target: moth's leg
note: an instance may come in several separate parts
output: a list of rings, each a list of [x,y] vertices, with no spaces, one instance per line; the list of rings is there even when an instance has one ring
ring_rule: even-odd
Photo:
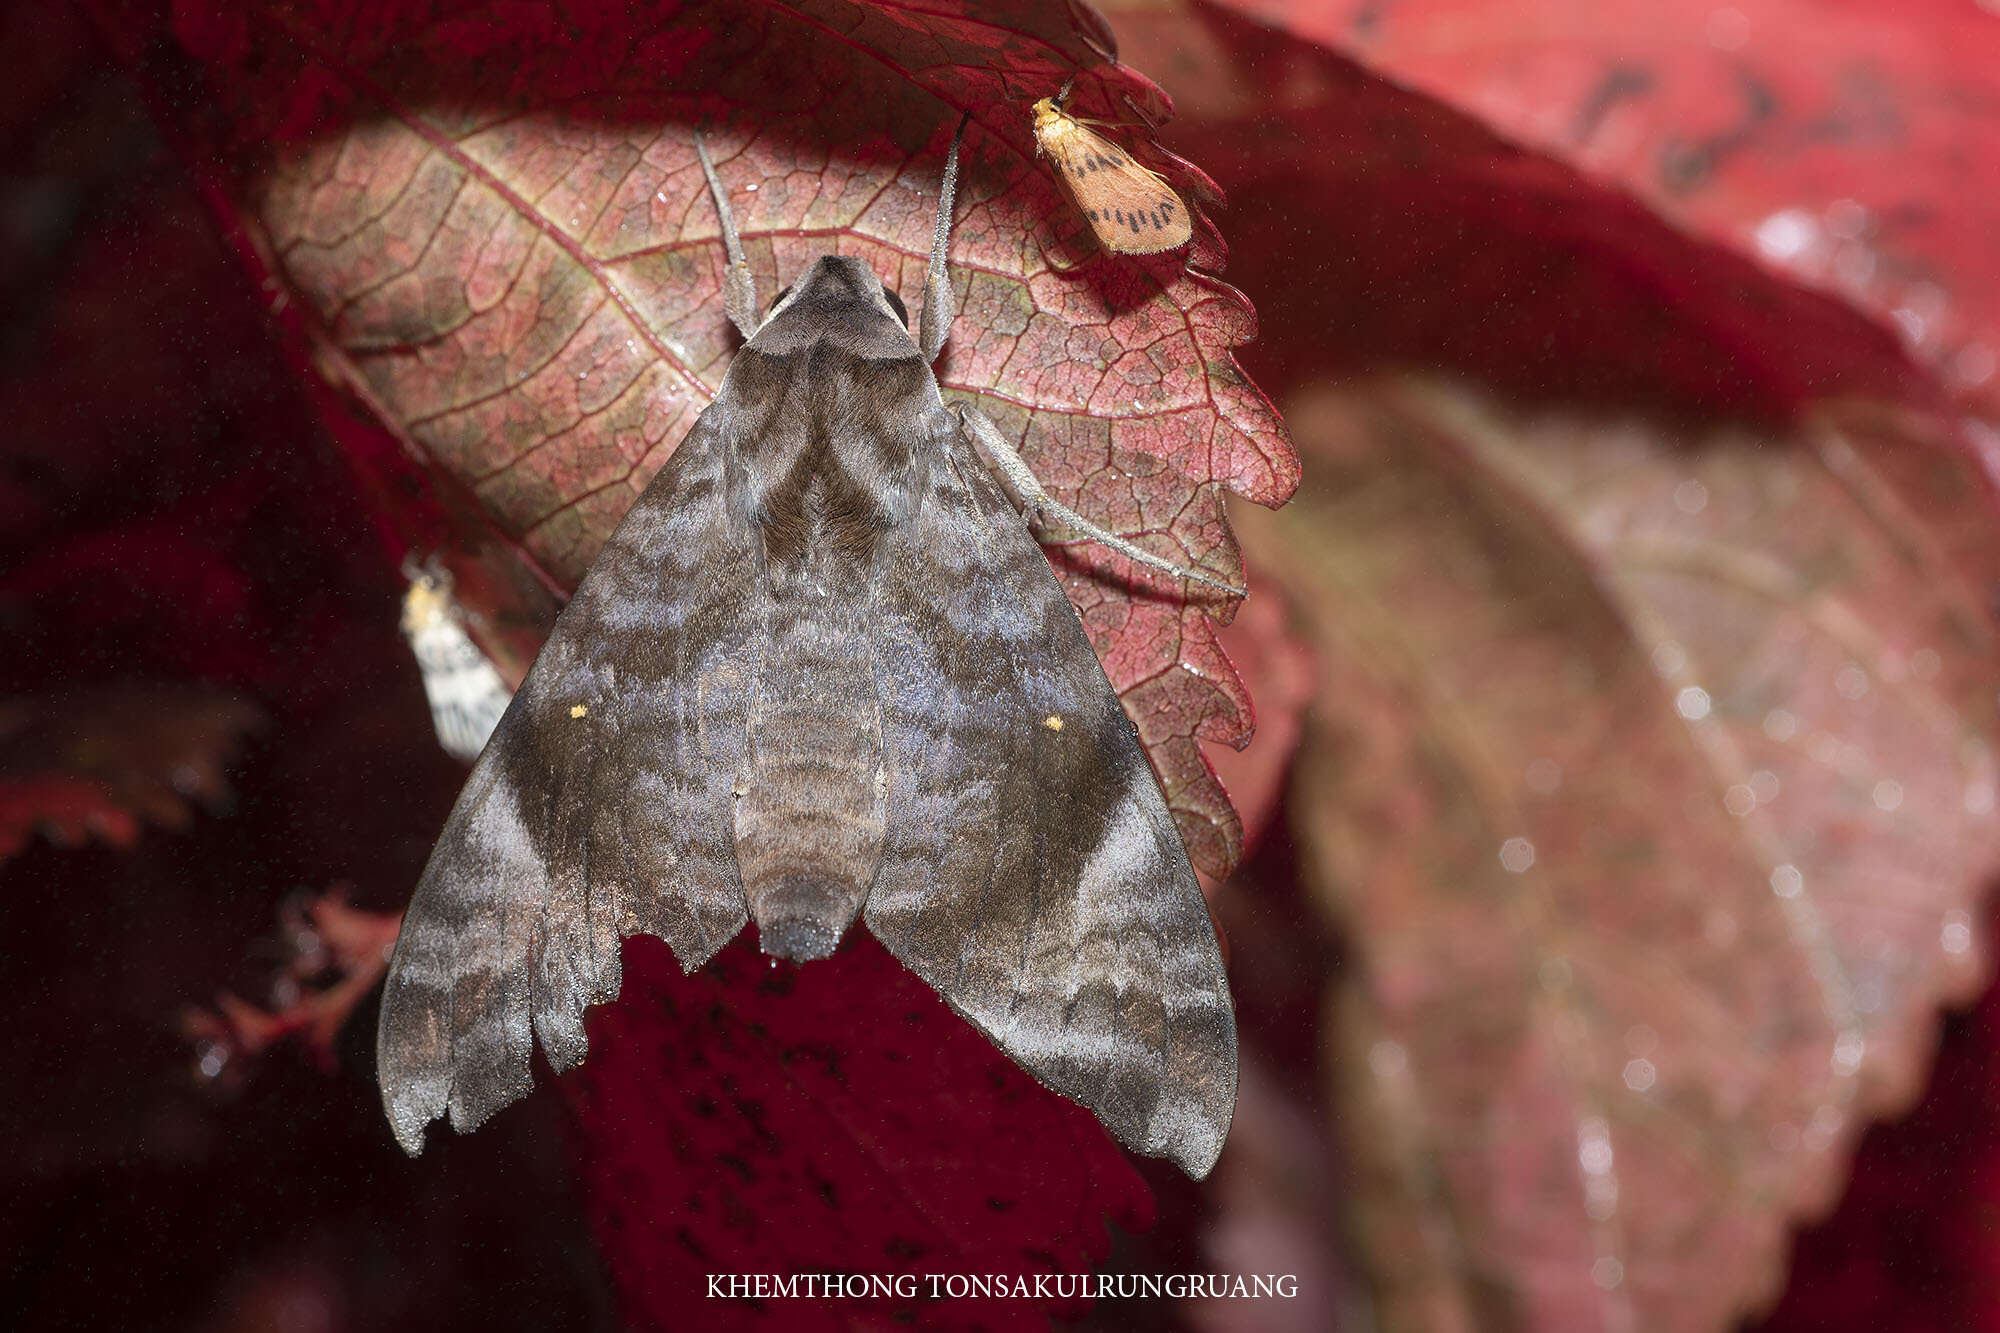
[[[1050,496],[1026,464],[992,422],[975,407],[961,403],[955,405],[961,419],[990,458],[1013,493],[1033,512],[1047,514],[1086,536],[1142,564],[1182,578],[1193,579],[1241,598],[1247,592],[1202,570],[1178,564],[1146,550],[1088,520]]]
[[[718,213],[728,262],[724,282],[725,311],[747,341],[754,336],[759,326],[754,277],[747,263],[729,204],[701,132],[697,128],[693,136],[699,160]]]
[[[940,198],[934,226],[933,244],[926,277],[923,307],[919,319],[919,346],[927,363],[935,359],[949,333],[955,312],[955,297],[950,284],[946,263],[953,212],[959,148],[969,117],[969,111],[961,119],[952,139],[942,177]]]

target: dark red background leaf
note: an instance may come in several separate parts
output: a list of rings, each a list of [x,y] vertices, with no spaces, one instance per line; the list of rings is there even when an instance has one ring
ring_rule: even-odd
[[[126,686],[56,692],[0,700],[0,861],[16,852],[38,828],[62,844],[73,844],[93,835],[119,846],[130,846],[142,824],[177,830],[187,826],[195,808],[223,811],[233,798],[225,773],[243,738],[263,721],[261,711],[249,702],[205,689]]]
[[[675,1328],[714,1273],[849,1273],[916,1276],[918,1300],[710,1301],[705,1327],[830,1329],[909,1322],[940,1328],[1031,1328],[1087,1308],[1079,1301],[944,1302],[932,1298],[927,1275],[1052,1275],[1088,1271],[1108,1255],[1107,1218],[1130,1230],[1152,1226],[1153,1201],[1145,1185],[1085,1110],[1043,1091],[869,938],[859,937],[823,964],[777,966],[741,939],[692,978],[656,940],[628,944],[625,996],[591,1023],[593,1055],[571,1087],[594,1222],[632,1326]]]
[[[1787,1226],[1832,1198],[1861,1124],[1909,1104],[1927,1067],[1938,1006],[1975,995],[1991,972],[1973,929],[1978,898],[2000,865],[1994,745],[1995,639],[1966,580],[1925,531],[1990,511],[1991,496],[1954,446],[1896,422],[1819,421],[1790,438],[1664,428],[1627,417],[1513,416],[1437,385],[1391,384],[1293,400],[1293,420],[1321,475],[1294,520],[1243,525],[1249,547],[1293,593],[1318,645],[1321,679],[1292,801],[1310,888],[1353,945],[1325,1033],[1358,1230],[1385,1328],[1486,1321],[1510,1307],[1531,1327],[1709,1330],[1768,1300],[1782,1272]],[[1900,493],[1887,456],[1921,487]]]
[[[2000,195],[1985,185],[2000,176],[2000,85],[1993,70],[1997,17],[1985,4],[1930,0],[1886,6],[1859,0],[1743,0],[1717,7],[1660,5],[1641,0],[1541,0],[1495,5],[1466,0],[1225,0],[1234,7],[1350,55],[1373,69],[1472,114],[1502,134],[1621,184],[1668,217],[1871,311],[1940,375],[1948,389],[1973,394],[1991,413],[2000,365],[2000,260],[1991,241],[2000,225]]]
[[[397,577],[344,460],[320,432],[289,367],[274,352],[263,308],[183,174],[166,158],[135,91],[69,5],[0,6],[0,44],[16,54],[0,97],[0,391],[9,426],[0,472],[0,698],[140,687],[253,700],[267,723],[226,765],[234,805],[193,815],[182,832],[145,834],[130,852],[31,844],[0,868],[0,952],[8,961],[0,1018],[26,1062],[21,1095],[0,1098],[0,1129],[10,1146],[0,1170],[0,1322],[15,1328],[320,1326],[520,1329],[585,1326],[593,1309],[594,1264],[547,1107],[409,1172],[387,1151],[365,1043],[349,1040],[334,1079],[304,1061],[274,1059],[233,1098],[199,1082],[174,1018],[186,1003],[266,978],[274,905],[294,886],[351,877],[363,902],[401,907],[463,772],[436,750],[407,651],[396,632]],[[102,737],[121,766],[144,753],[122,753],[129,720]]]
[[[1785,542],[1777,561],[1718,559],[1709,574],[1660,572],[1624,618],[1641,640],[1667,632],[1705,685],[1723,690],[1738,649],[1701,640],[1762,624],[1773,637],[1757,671],[1789,661],[1784,611],[1747,619],[1732,585],[1754,564],[1760,581],[1797,559],[1805,586],[1838,605],[1833,576],[1907,580],[1866,622],[1886,646],[1868,673],[1889,683],[1925,642],[1945,676],[1882,686],[1878,718],[1933,690],[1947,696],[1933,728],[1832,717],[1810,735],[1941,784],[1930,799],[1844,771],[1834,785],[1787,778],[1784,846],[1813,849],[1836,878],[1833,947],[1870,995],[1866,1061],[1882,1058],[1853,1105],[1892,1113],[1915,1091],[1938,1001],[1960,999],[1983,975],[1971,894],[1986,887],[1993,685],[1989,596],[1999,570],[1990,481],[1943,408],[1948,396],[1886,329],[1843,301],[1791,285],[1730,251],[1663,225],[1619,191],[1292,36],[1202,8],[1120,14],[1134,59],[1180,59],[1178,148],[1240,169],[1231,176],[1236,272],[1258,292],[1271,335],[1245,361],[1295,409],[1311,385],[1357,384],[1352,408],[1299,414],[1301,441],[1327,486],[1291,522],[1242,521],[1325,643],[1362,641],[1383,657],[1374,687],[1323,664],[1293,822],[1318,829],[1319,882],[1348,913],[1346,952],[1330,960],[1283,949],[1287,967],[1327,967],[1334,1119],[1381,1320],[1412,1329],[1520,1317],[1536,1327],[1713,1326],[1772,1294],[1785,1235],[1768,1208],[1824,1208],[1841,1173],[1849,1113],[1771,1122],[1775,1148],[1806,1127],[1831,1159],[1742,1183],[1752,1207],[1736,1214],[1697,1165],[1734,1131],[1701,1120],[1687,1056],[1663,1035],[1647,1090],[1665,1089],[1677,1128],[1626,1119],[1625,1001],[1658,994],[1635,959],[1628,993],[1594,982],[1580,1004],[1581,1046],[1536,1023],[1533,979],[1517,1010],[1500,939],[1538,932],[1513,916],[1503,849],[1549,801],[1521,781],[1528,747],[1560,752],[1613,689],[1608,675],[1563,707],[1560,652],[1529,672],[1534,645],[1594,595],[1630,599],[1629,576],[1605,567],[1565,596],[1562,554],[1661,539],[1777,502],[1787,482],[1739,493],[1754,468],[1801,468],[1797,482],[1854,498],[1769,520],[1753,538]],[[1700,967],[1671,943],[1669,895],[1645,880],[1640,841],[1577,860],[1534,837],[1550,924],[1603,979],[1621,933],[1635,928],[1692,977]],[[1411,425],[1373,378],[1404,367],[1444,368],[1511,405],[1614,420],[1591,427]],[[1799,432],[1801,409],[1834,395],[1868,395],[1917,409],[1777,443],[1729,444],[1746,421]],[[1672,765],[1660,760],[1632,794],[1660,795],[1675,861],[1698,858],[1706,819],[1673,798]],[[1603,1143],[1623,1185],[1610,1221],[1588,1214],[1581,1147]],[[1461,745],[1481,756],[1467,783],[1520,816],[1514,833],[1452,795]],[[1571,753],[1566,801],[1616,800],[1627,786]],[[1953,826],[1872,856],[1861,848],[1919,811]],[[1874,554],[1813,554],[1815,519],[1846,512],[1838,541],[1879,543]],[[1809,955],[1796,941],[1730,974],[1742,985]],[[1610,753],[1632,762],[1649,735],[1636,705]],[[1397,479],[1434,468],[1433,503],[1408,504]],[[1555,837],[1611,837],[1616,819],[1602,810]],[[1812,699],[1835,698],[1833,664],[1800,682]],[[1768,1053],[1744,1061],[1777,1091],[1783,1062]],[[1433,878],[1438,895],[1418,902],[1396,886]],[[1218,1231],[1271,1208],[1267,1189]],[[1717,783],[1709,801],[1726,810],[1741,778]],[[1821,1027],[1813,1068],[1825,1067],[1835,1029]],[[1717,873],[1696,897],[1721,900],[1731,877]],[[1276,943],[1232,924],[1239,949]],[[1571,526],[1567,503],[1606,508]],[[1242,966],[1239,993],[1275,961]],[[1928,628],[1898,621],[1927,604]],[[1318,1224],[1290,1210],[1292,1236]],[[1653,1153],[1675,1164],[1660,1188]],[[1662,608],[1642,605],[1686,577]]]

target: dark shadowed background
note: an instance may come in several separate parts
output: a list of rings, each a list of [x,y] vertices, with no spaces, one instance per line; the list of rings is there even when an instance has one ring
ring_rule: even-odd
[[[261,1049],[216,1017],[224,992],[280,1014],[340,973],[307,906],[333,891],[372,913],[400,910],[465,772],[438,749],[399,620],[409,511],[437,502],[361,405],[318,384],[201,138],[208,90],[158,53],[216,70],[244,61],[228,6],[160,6],[158,32],[129,29],[131,6],[14,5],[0,25],[0,543],[0,1012],[22,1064],[0,1101],[0,1326],[294,1331],[797,1326],[798,1308],[705,1303],[690,1273],[835,1262],[843,1243],[1124,1272],[1296,1272],[1303,1295],[1284,1304],[1138,1302],[1052,1310],[1089,1328],[1613,1327],[1611,1305],[1564,1326],[1546,1291],[1639,1292],[1635,1328],[1727,1327],[1748,1311],[1767,1329],[2000,1329],[2000,999],[1983,980],[1992,796],[1958,822],[1864,828],[1950,787],[1929,755],[1984,755],[1996,691],[1991,480],[2000,151],[2000,15],[1935,0],[1892,19],[1834,0],[1752,3],[1676,24],[1638,4],[1113,6],[1124,57],[1180,105],[1162,140],[1224,186],[1229,279],[1257,305],[1262,335],[1237,355],[1290,419],[1308,479],[1292,509],[1237,517],[1258,592],[1223,638],[1263,727],[1245,758],[1209,748],[1243,817],[1243,864],[1217,893],[1247,1052],[1239,1117],[1223,1167],[1200,1187],[1160,1164],[1122,1165],[1089,1117],[1045,1098],[914,987],[890,1037],[842,1045],[876,1010],[727,954],[713,992],[682,983],[661,949],[633,944],[627,996],[592,1027],[626,1052],[410,1163],[393,1147],[372,1084],[373,1000]],[[1908,1009],[1833,1120],[1758,1119],[1761,1093],[1673,1100],[1650,1122],[1593,1101],[1673,1088],[1678,1017],[1631,1024],[1622,1000],[1590,1008],[1588,1098],[1513,1101],[1492,1028],[1538,1029],[1541,999],[1434,997],[1454,967],[1485,984],[1471,939],[1532,927],[1479,915],[1533,865],[1589,883],[1549,894],[1571,940],[1637,933],[1692,977],[1769,902],[1717,844],[1778,779],[1818,822],[1774,825],[1793,859],[1859,865],[1886,888],[1853,918],[1916,916],[1933,953],[1838,940],[1861,1014]],[[1761,675],[1735,692],[1666,660],[1709,628],[1732,645],[1800,608],[1801,623],[1874,626],[1913,680],[1958,697],[1854,725],[1896,775],[1832,750],[1693,792],[1682,728],[1742,697],[1753,734],[1852,696],[1833,661],[1821,689]],[[1853,504],[1886,537],[1751,553],[1707,529],[1686,538],[1789,590],[1767,617],[1660,591],[1605,532],[1668,543],[1745,474],[1795,452],[1892,478]],[[941,1085],[977,1074],[983,1097],[898,1131],[928,1172],[927,1195],[865,1152],[820,1154],[809,1112],[917,1064]],[[1631,1247],[1615,1276],[1551,1245],[1547,1281],[1505,1216],[1538,1156],[1515,1139],[1585,1163],[1574,1209],[1523,1218],[1526,1233]],[[1774,997],[1786,986],[1738,956],[1703,1000],[1732,1059],[1735,1030],[1796,1023],[1818,1079],[1828,1038]],[[1045,1327],[1050,1308],[813,1310],[856,1326]],[[669,1107],[695,1065],[740,1092],[733,1066],[784,1065],[796,1104],[743,1092],[711,1134],[703,1101]],[[1593,1135],[1617,1144],[1621,1170],[1658,1124],[1674,1147],[1608,1211],[1590,1189]],[[1597,588],[1642,681],[1616,663],[1536,695],[1571,660],[1535,646],[1598,640]],[[1898,640],[1906,609],[1948,584],[1968,649]],[[1668,813],[1615,847],[1589,837],[1616,817],[1564,801],[1594,773],[1617,807]],[[1754,1262],[1715,1277],[1690,1234],[1742,1224]],[[1465,1078],[1393,1100],[1412,1052]],[[846,963],[901,1003],[905,982],[864,945]],[[1655,922],[1634,916],[1705,893],[1730,911]],[[803,1037],[776,1027],[806,997],[826,1016]],[[1562,954],[1612,975],[1647,951]],[[1818,1152],[1799,1178],[1749,1159]],[[1422,1120],[1438,1138],[1405,1154],[1394,1129]],[[1648,878],[1663,847],[1693,884]],[[1793,484],[1777,470],[1744,485],[1764,497]],[[1174,763],[1198,774],[1191,722]]]

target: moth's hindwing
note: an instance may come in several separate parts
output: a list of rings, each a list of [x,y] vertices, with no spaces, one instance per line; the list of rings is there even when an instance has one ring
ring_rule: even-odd
[[[406,1151],[418,1152],[426,1122],[448,1111],[457,1130],[473,1128],[530,1087],[531,1031],[559,1071],[584,1055],[582,1011],[619,991],[621,935],[659,935],[690,970],[708,960],[746,921],[730,825],[732,779],[739,766],[758,629],[747,589],[756,579],[749,529],[723,505],[727,406],[718,402],[696,425],[605,547],[563,613],[461,793],[416,890],[389,969],[378,1030],[379,1076],[391,1124]]]
[[[1198,1179],[1214,1165],[1232,1116],[1238,1072],[1233,1010],[1216,935],[1183,845],[1137,737],[1052,569],[966,438],[947,432],[914,521],[892,534],[876,598],[876,659],[882,686],[885,761],[892,771],[887,838],[864,920],[884,945],[1041,1082],[1090,1108],[1121,1142],[1143,1154],[1169,1157]]]

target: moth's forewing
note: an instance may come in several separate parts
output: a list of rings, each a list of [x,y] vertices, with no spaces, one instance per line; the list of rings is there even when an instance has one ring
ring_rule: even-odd
[[[417,1152],[426,1122],[445,1111],[462,1131],[528,1090],[532,1031],[559,1070],[584,1057],[583,1008],[616,995],[622,934],[659,934],[692,970],[754,918],[766,951],[801,959],[828,953],[858,911],[887,946],[1032,1074],[1091,1108],[1126,1145],[1205,1174],[1229,1125],[1236,1077],[1234,1022],[1217,943],[1190,866],[1139,744],[1054,574],[943,403],[929,369],[865,265],[829,256],[800,281],[734,363],[719,395],[592,565],[470,778],[417,890],[390,971],[378,1037],[384,1101],[400,1142]]]
[[[888,535],[876,597],[876,661],[900,664],[884,681],[884,748],[893,772],[884,855],[864,916],[873,934],[1006,1052],[1048,1086],[1088,1106],[1121,1142],[1139,1153],[1170,1157],[1197,1179],[1213,1166],[1232,1117],[1237,1071],[1233,1012],[1216,935],[1186,853],[1137,738],[1054,572],[966,438],[953,431],[938,435],[912,521]]]
[[[378,1029],[378,1071],[389,1119],[405,1150],[418,1152],[427,1121],[449,1111],[454,1127],[467,1131],[528,1089],[532,1029],[559,1070],[583,1058],[582,1011],[618,993],[622,935],[657,934],[692,969],[733,937],[746,919],[734,852],[731,788],[741,759],[759,622],[743,590],[757,581],[750,528],[724,509],[725,433],[739,404],[721,399],[702,416],[608,542],[564,611],[463,789],[413,896],[389,970]]]

